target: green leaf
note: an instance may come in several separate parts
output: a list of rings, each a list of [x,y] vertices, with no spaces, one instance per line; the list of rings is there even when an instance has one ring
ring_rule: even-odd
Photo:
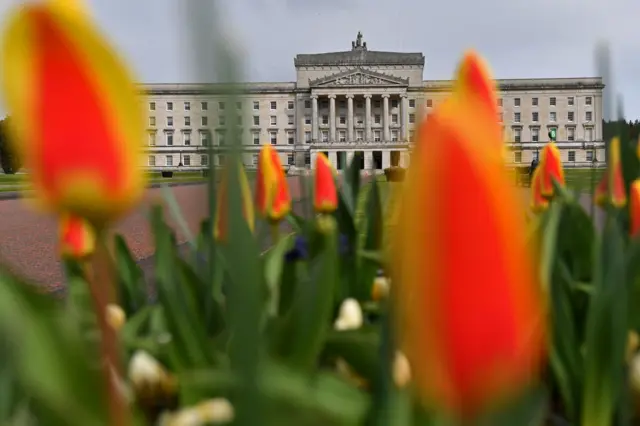
[[[114,237],[115,257],[118,285],[117,289],[118,293],[118,299],[122,308],[128,316],[132,314],[146,304],[147,300],[147,293],[143,273],[130,251],[124,238],[119,234]]]
[[[557,229],[557,249],[558,253],[565,261],[574,279],[587,281],[591,279],[592,266],[593,262],[593,246],[595,238],[595,231],[592,219],[578,202],[574,201],[565,204],[561,214],[560,222]]]
[[[541,229],[543,229],[541,245],[540,264],[540,276],[546,291],[549,291],[549,283],[550,283],[556,256],[558,227],[560,222],[563,204],[557,202],[553,202],[549,210],[543,219],[544,223]]]
[[[353,370],[358,376],[364,378],[368,383],[372,383],[378,379],[378,374],[381,368],[381,362],[379,350],[380,342],[380,332],[378,328],[368,327],[364,327],[359,329],[342,331],[332,330],[327,336],[324,348],[324,356],[333,359],[343,359]]]
[[[478,422],[478,426],[511,425],[539,425],[543,424],[547,413],[547,394],[544,388],[540,387],[535,387],[525,391],[521,396],[520,394],[513,403],[496,408],[486,415],[481,418]]]
[[[265,280],[269,293],[269,300],[267,312],[271,315],[277,315],[279,310],[280,292],[281,281],[285,259],[285,255],[291,248],[295,239],[295,235],[291,234],[278,241],[274,247],[265,254],[264,264]]]
[[[342,176],[341,191],[344,196],[345,204],[353,218],[355,215],[359,198],[360,188],[360,181],[361,175],[359,154],[355,153],[351,162]],[[342,162],[346,165],[346,160]]]
[[[626,270],[623,237],[617,221],[608,218],[603,234],[602,242],[598,248],[598,254],[594,267],[593,278],[594,292],[589,309],[586,328],[585,369],[582,409],[582,424],[586,426],[609,426],[623,385],[622,368],[627,341],[627,313],[626,304],[619,302],[627,300]]]
[[[383,218],[382,209],[378,185],[375,181],[370,184],[370,189],[367,194],[366,207],[367,214],[364,223],[364,240],[362,249],[368,252],[379,252],[381,248],[383,227]],[[358,265],[357,284],[356,288],[352,291],[351,296],[362,301],[371,299],[371,289],[378,270],[381,266],[380,262],[361,257],[357,261]]]

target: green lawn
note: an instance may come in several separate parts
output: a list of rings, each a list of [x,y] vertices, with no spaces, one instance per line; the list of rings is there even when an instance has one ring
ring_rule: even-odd
[[[565,169],[565,179],[567,187],[572,189],[590,193],[593,187],[597,186],[605,170],[603,167],[598,169]]]

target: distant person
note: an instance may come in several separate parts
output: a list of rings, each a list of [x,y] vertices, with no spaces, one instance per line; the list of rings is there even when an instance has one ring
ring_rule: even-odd
[[[536,169],[538,165],[538,158],[536,157],[534,157],[531,163],[529,170],[529,174],[530,182]]]

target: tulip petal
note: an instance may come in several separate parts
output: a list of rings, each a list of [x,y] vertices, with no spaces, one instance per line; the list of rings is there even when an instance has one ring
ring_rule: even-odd
[[[314,208],[317,213],[331,213],[335,211],[338,205],[337,194],[334,171],[330,162],[326,156],[322,153],[318,153],[316,157],[314,187]]]
[[[217,196],[216,213],[214,229],[214,238],[221,241],[226,239],[227,230],[229,225],[228,220],[229,209],[228,190],[228,168],[223,172],[223,176],[219,186]],[[254,231],[255,219],[255,215],[250,185],[246,173],[242,164],[238,164],[239,181],[240,185],[242,201],[243,215],[252,233]]]
[[[472,415],[497,394],[504,396],[527,383],[531,370],[540,368],[544,345],[543,306],[532,255],[527,248],[524,216],[520,209],[521,197],[506,174],[500,152],[484,149],[488,145],[496,143],[492,124],[471,104],[447,102],[429,118],[429,145],[414,156],[404,194],[401,219],[395,249],[394,284],[399,283],[399,330],[406,353],[416,370],[416,382],[422,396],[466,415]]]
[[[60,252],[62,256],[77,259],[82,259],[92,254],[95,250],[96,238],[94,229],[88,221],[76,216],[66,214],[61,217],[59,225],[60,241]]]
[[[630,190],[630,210],[629,214],[630,218],[630,235],[635,236],[639,234],[640,228],[640,179],[637,179],[632,182]]]
[[[626,206],[626,193],[625,184],[623,176],[622,165],[620,155],[620,141],[617,137],[612,139],[610,146],[610,153],[607,174],[608,172],[608,188],[609,198],[612,205],[619,208]]]
[[[539,213],[547,209],[549,205],[549,201],[542,193],[542,169],[539,167],[535,169],[532,177],[531,188],[531,204],[530,209],[535,213]]]
[[[608,174],[607,170],[602,176],[600,181],[594,190],[594,201],[598,206],[603,207],[607,204],[608,200],[609,187],[608,180],[609,182]]]
[[[267,216],[273,199],[273,195],[276,186],[274,182],[276,178],[275,172],[273,169],[273,164],[270,159],[271,159],[273,147],[269,144],[264,144],[261,149],[258,156],[258,163],[256,179],[256,190],[255,195],[256,207],[259,213],[263,216]]]
[[[542,170],[541,189],[542,195],[549,197],[554,195],[555,190],[553,182],[554,180],[559,184],[563,186],[565,185],[565,180],[563,167],[560,152],[554,142],[549,142],[544,146],[542,153],[542,160],[538,167]]]
[[[278,221],[284,218],[291,211],[291,199],[287,180],[280,161],[279,155],[275,149],[270,150],[270,156],[272,169],[275,175],[275,184],[276,186],[273,195],[272,203],[270,207],[269,216],[270,220],[274,221]]]
[[[82,15],[56,2],[23,6],[10,19],[4,36],[2,57],[4,94],[8,108],[12,114],[12,139],[18,152],[22,154],[41,205],[51,211],[68,211],[98,222],[120,215],[138,201],[144,189],[144,176],[140,168],[140,144],[144,136],[143,112],[139,105],[133,80],[115,53]]]

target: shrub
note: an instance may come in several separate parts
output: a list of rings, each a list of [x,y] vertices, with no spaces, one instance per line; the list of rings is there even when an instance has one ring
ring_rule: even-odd
[[[387,182],[401,182],[404,180],[406,171],[405,169],[399,166],[391,166],[393,167],[386,168],[384,171],[386,178]]]

